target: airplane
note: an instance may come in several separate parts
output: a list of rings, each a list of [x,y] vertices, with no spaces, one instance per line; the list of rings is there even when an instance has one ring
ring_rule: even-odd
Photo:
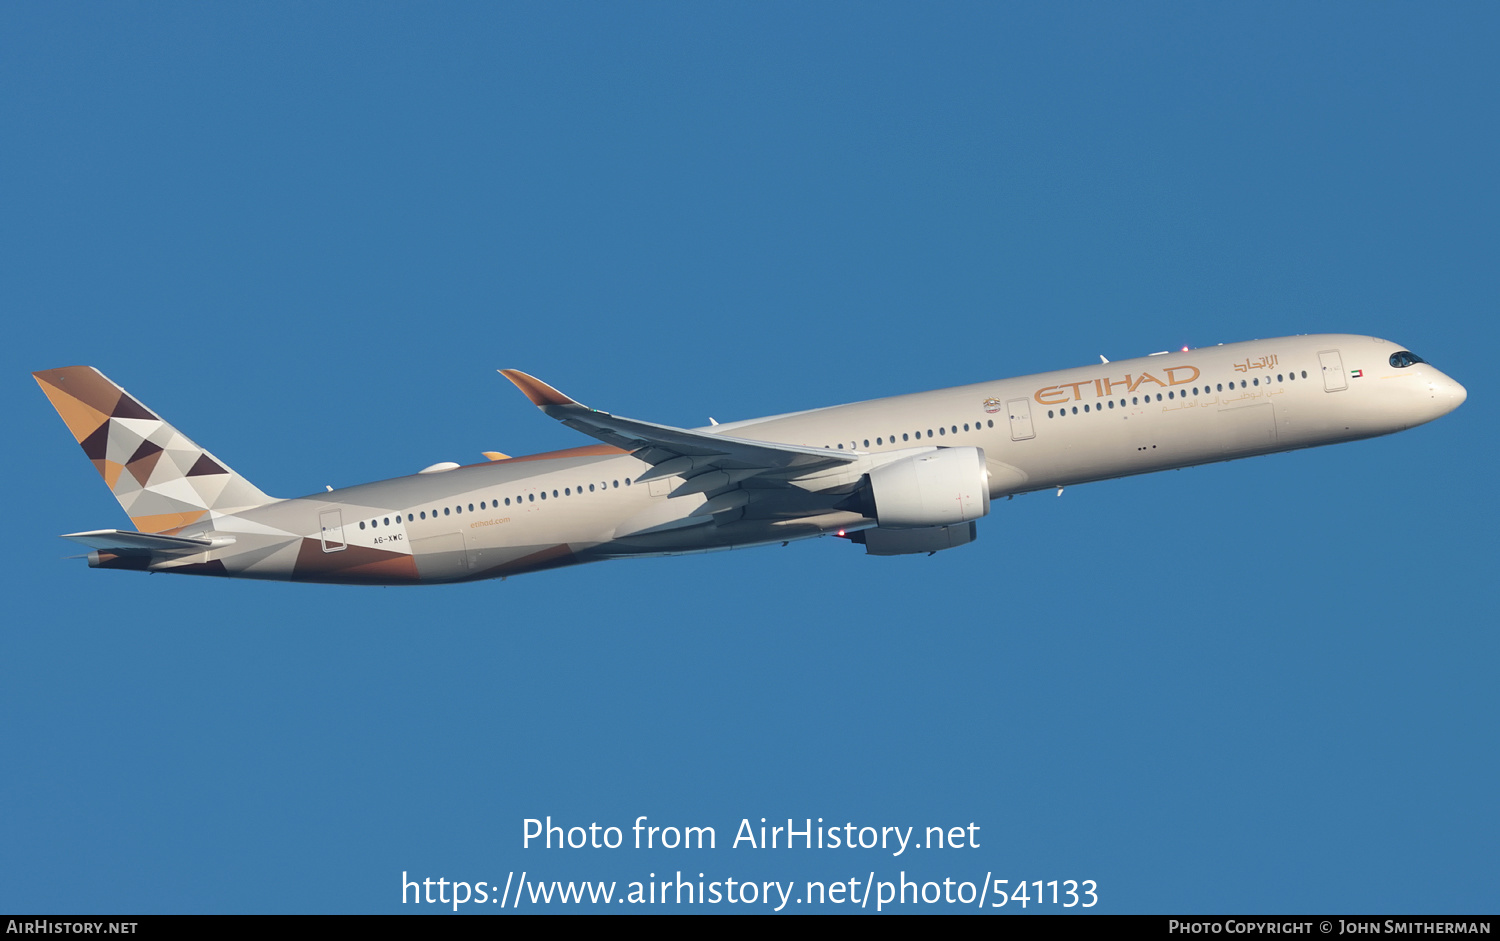
[[[136,527],[65,534],[86,548],[89,567],[327,583],[393,585],[474,581],[602,560],[707,552],[834,535],[862,545],[870,556],[929,554],[970,543],[995,499],[1096,481],[1379,436],[1437,419],[1466,401],[1464,387],[1400,345],[1374,337],[1325,333],[1180,350],[1077,368],[740,421],[683,429],[591,409],[523,371],[500,370],[544,414],[600,443],[517,458],[491,451],[477,464],[438,463],[407,476],[288,499],[271,498],[90,366],[36,371],[34,377]]]

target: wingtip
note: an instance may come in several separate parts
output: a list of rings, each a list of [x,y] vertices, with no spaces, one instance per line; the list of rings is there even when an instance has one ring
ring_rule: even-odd
[[[573,405],[578,403],[544,382],[518,370],[510,369],[500,369],[499,373],[513,383],[535,406],[542,407],[553,405]]]

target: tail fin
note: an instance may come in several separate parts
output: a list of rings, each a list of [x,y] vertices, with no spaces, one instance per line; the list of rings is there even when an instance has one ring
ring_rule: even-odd
[[[32,373],[37,382],[140,532],[166,533],[209,517],[275,501],[212,456],[92,367],[72,366]]]

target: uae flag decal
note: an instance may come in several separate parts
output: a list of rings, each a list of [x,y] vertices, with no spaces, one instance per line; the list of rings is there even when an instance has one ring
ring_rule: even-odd
[[[1356,378],[1362,377],[1362,370],[1356,369],[1351,372],[1351,377]]]

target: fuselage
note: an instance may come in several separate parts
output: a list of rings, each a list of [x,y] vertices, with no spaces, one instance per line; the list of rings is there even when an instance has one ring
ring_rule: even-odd
[[[114,557],[98,553],[91,564],[159,571],[362,584],[406,584],[484,579],[609,558],[711,551],[873,528],[881,524],[856,498],[869,466],[893,454],[923,448],[976,448],[982,451],[989,498],[1389,434],[1435,419],[1460,405],[1467,394],[1458,383],[1416,357],[1400,365],[1404,348],[1386,340],[1356,335],[1310,335],[1214,346],[711,426],[696,432],[857,454],[859,462],[773,488],[751,477],[735,507],[706,516],[700,512],[709,495],[683,492],[681,476],[638,481],[653,465],[620,448],[599,444],[380,481],[217,515],[173,531],[225,543],[191,555]]]

